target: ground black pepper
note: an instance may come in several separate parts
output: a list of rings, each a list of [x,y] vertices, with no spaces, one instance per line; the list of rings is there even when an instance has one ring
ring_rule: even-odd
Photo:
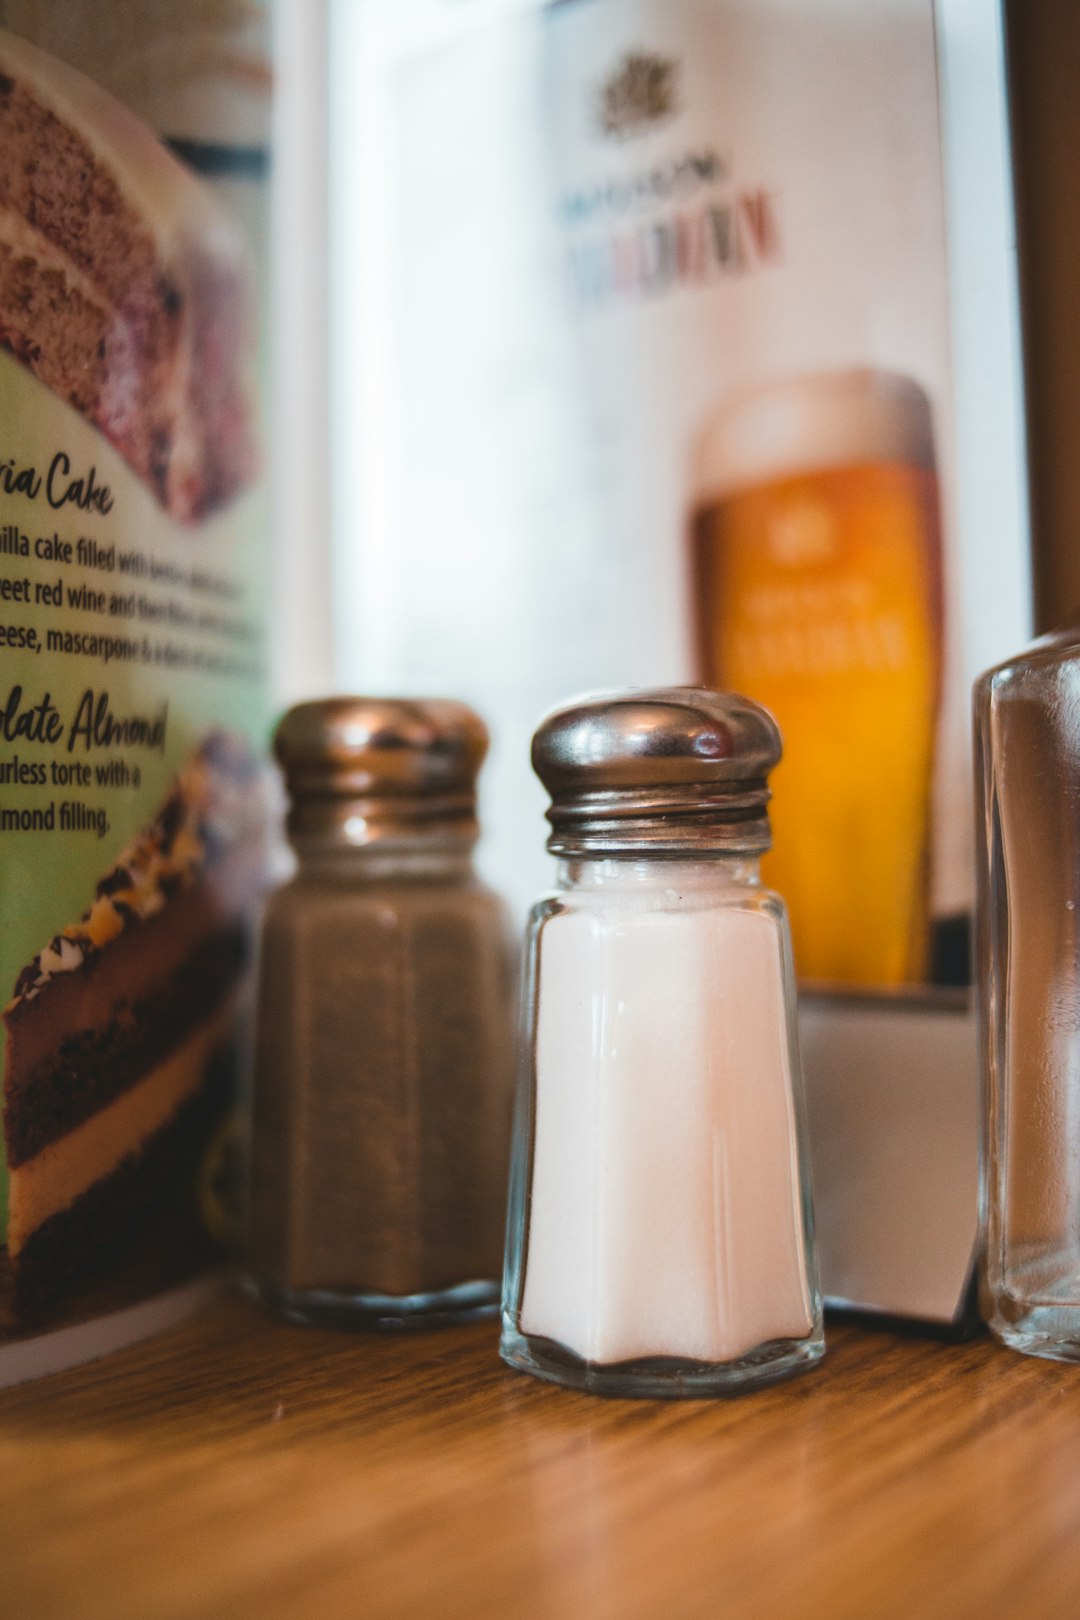
[[[346,726],[344,713],[301,720],[352,737],[342,769],[353,790],[336,798],[325,790],[333,773],[317,772],[323,815],[308,802],[292,827],[301,863],[295,877],[270,900],[262,937],[252,1128],[248,1260],[254,1286],[269,1303],[297,1316],[398,1323],[494,1308],[501,1269],[512,1079],[509,945],[502,905],[475,877],[470,854],[476,831],[471,795],[485,737],[477,719],[458,705],[336,702],[362,708],[366,724]],[[288,716],[277,744],[288,773],[291,754]],[[409,723],[418,713],[430,722],[414,735]],[[300,771],[293,804],[304,797],[304,773]],[[456,736],[456,769],[444,735]]]

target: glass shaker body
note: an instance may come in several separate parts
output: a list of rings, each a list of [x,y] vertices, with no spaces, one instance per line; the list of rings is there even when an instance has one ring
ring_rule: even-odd
[[[249,1169],[247,1259],[249,1288],[273,1308],[291,1317],[349,1325],[396,1325],[460,1319],[497,1310],[512,1107],[512,1000],[509,938],[502,903],[477,879],[470,854],[476,826],[467,815],[446,827],[426,815],[426,795],[418,790],[415,803],[372,799],[358,816],[354,799],[295,800],[289,832],[299,859],[295,877],[270,898],[261,935]]]
[[[982,1203],[986,1313],[995,1336],[1015,1349],[1056,1359],[1080,1360],[1080,639],[1072,632],[1044,639],[1015,660],[984,675],[975,688],[975,728],[980,788],[978,826],[981,847],[978,931],[983,1083]]]
[[[822,1312],[816,1272],[788,922],[782,900],[760,887],[756,858],[715,856],[694,860],[667,856],[578,859],[561,864],[559,891],[536,906],[529,921],[523,1007],[525,1056],[519,1076],[503,1306],[502,1354],[512,1365],[560,1383],[608,1395],[702,1395],[732,1392],[808,1367],[823,1354]]]

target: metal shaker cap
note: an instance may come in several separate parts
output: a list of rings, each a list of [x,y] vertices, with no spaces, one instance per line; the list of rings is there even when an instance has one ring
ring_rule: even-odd
[[[671,687],[596,695],[556,710],[544,720],[533,738],[532,766],[551,795],[549,849],[558,855],[656,853],[761,853],[770,846],[767,775],[782,757],[781,737],[775,721],[765,709],[740,695],[696,687]]]
[[[476,780],[488,746],[488,734],[482,719],[464,703],[443,699],[399,699],[353,696],[307,702],[291,708],[280,721],[274,739],[275,754],[284,772],[291,802],[288,826],[291,834],[339,830],[345,842],[362,844],[422,836],[476,838]]]

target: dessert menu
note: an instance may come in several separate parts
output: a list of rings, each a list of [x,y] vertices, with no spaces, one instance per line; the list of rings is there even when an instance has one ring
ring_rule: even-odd
[[[145,1332],[139,1301],[203,1271],[235,1216],[230,1193],[237,1044],[265,846],[265,789],[258,752],[266,727],[266,506],[261,344],[269,73],[266,7],[230,4],[200,9],[198,31],[184,6],[136,5],[103,22],[100,6],[45,7],[8,0],[0,13],[0,969],[4,1104],[0,1197],[4,1248],[0,1294],[0,1380],[13,1345],[22,1371],[35,1369],[26,1341],[102,1315]]]

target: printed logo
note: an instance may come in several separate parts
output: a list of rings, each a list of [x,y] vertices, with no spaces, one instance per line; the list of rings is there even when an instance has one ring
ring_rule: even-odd
[[[598,124],[604,135],[622,138],[638,134],[674,115],[678,110],[678,61],[653,53],[632,50],[624,56],[617,70],[600,91],[598,99]]]

